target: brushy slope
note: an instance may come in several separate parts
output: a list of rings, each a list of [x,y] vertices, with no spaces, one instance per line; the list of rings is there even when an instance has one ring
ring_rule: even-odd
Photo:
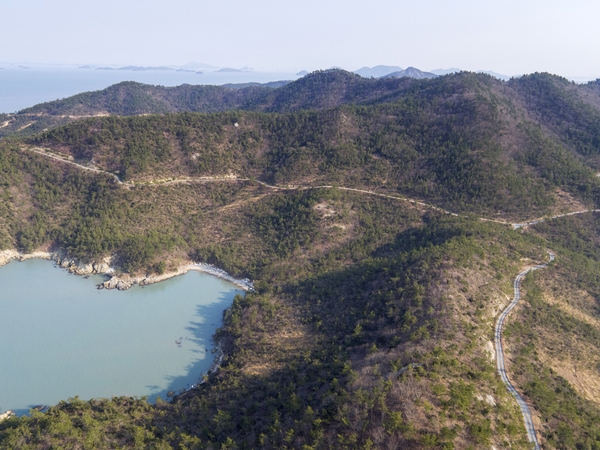
[[[91,176],[38,155],[4,148],[3,154],[13,168],[3,188],[5,242],[9,246],[12,233],[27,250],[55,242],[81,257],[118,251],[124,267],[156,267],[159,261],[191,256],[216,263],[236,274],[256,278],[258,292],[236,300],[218,337],[229,355],[219,375],[203,388],[152,408],[131,398],[88,402],[73,400],[55,407],[47,414],[3,423],[0,443],[7,448],[43,448],[49,445],[85,445],[91,448],[134,446],[217,448],[223,445],[244,448],[302,448],[353,448],[389,446],[466,448],[472,444],[526,446],[519,412],[501,384],[484,350],[492,332],[493,318],[510,294],[511,280],[522,257],[542,260],[544,242],[498,225],[425,213],[396,201],[328,190],[279,193],[248,183],[120,188],[102,175]],[[28,215],[33,210],[44,222]],[[558,432],[549,424],[548,433]]]
[[[4,447],[39,448],[50,445],[85,445],[90,447],[186,445],[190,448],[218,448],[225,446],[277,448],[311,446],[315,448],[381,446],[455,445],[459,449],[477,442],[522,444],[524,435],[518,411],[497,378],[483,347],[489,338],[494,304],[509,289],[518,256],[544,257],[539,245],[502,226],[432,215],[390,199],[363,198],[360,194],[326,190],[280,193],[250,184],[122,188],[52,162],[48,168],[43,157],[14,150],[9,154],[16,169],[4,189],[11,211],[5,215],[9,233],[28,221],[26,202],[46,218],[44,230],[26,227],[17,232],[33,249],[53,240],[70,249],[70,239],[108,246],[94,249],[100,254],[113,250],[121,252],[122,261],[151,267],[162,259],[192,256],[217,263],[236,274],[248,274],[257,280],[257,293],[236,299],[218,336],[228,356],[220,373],[202,389],[182,395],[174,402],[150,407],[132,399],[86,402],[75,400],[53,407],[49,413],[2,423],[0,442]],[[18,186],[24,198],[10,199],[11,186]],[[485,402],[488,394],[501,406],[493,408]],[[136,259],[135,248],[144,250],[146,259]]]
[[[465,73],[429,81],[397,80],[410,84],[394,102],[365,106],[347,105],[330,109],[275,114],[237,111],[211,115],[185,114],[123,118],[112,117],[88,119],[49,131],[34,138],[31,143],[64,152],[85,163],[90,161],[129,180],[170,176],[211,176],[231,173],[275,184],[333,183],[350,187],[384,190],[423,199],[457,212],[484,213],[488,216],[536,217],[576,205],[594,206],[598,197],[598,181],[594,174],[597,146],[584,151],[578,141],[562,138],[520,106],[521,98],[501,82],[488,76]],[[297,94],[304,92],[301,84],[341,75],[335,71],[297,81],[272,92],[292,90]],[[586,121],[600,124],[600,116],[586,106]],[[310,96],[301,96],[308,105],[313,105]],[[366,83],[374,81],[361,79],[355,83]],[[337,87],[338,79],[330,82]]]
[[[0,423],[0,448],[283,448],[312,449],[341,448],[529,448],[518,407],[498,377],[490,353],[495,317],[510,300],[514,276],[525,266],[545,260],[548,247],[559,256],[555,264],[526,278],[523,303],[510,316],[506,337],[509,375],[531,404],[543,448],[599,448],[598,340],[598,219],[591,214],[557,220],[525,230],[478,220],[479,216],[520,219],[597,204],[593,101],[577,100],[578,87],[546,75],[535,75],[518,88],[483,75],[461,74],[429,81],[396,80],[397,94],[373,95],[368,83],[334,70],[268,92],[262,105],[280,105],[282,113],[248,111],[170,114],[160,116],[91,118],[54,129],[29,139],[0,141],[0,247],[27,251],[59,247],[86,261],[114,254],[121,271],[167,271],[189,258],[214,263],[235,275],[254,278],[257,291],[235,299],[216,337],[227,354],[221,370],[199,388],[151,406],[139,399],[67,400],[43,413]],[[43,146],[138,182],[165,178],[236,175],[244,180],[221,179],[170,184],[118,185],[111,176],[83,171],[28,150],[31,145]],[[319,186],[325,184],[414,196],[467,215],[458,218],[419,204]],[[317,95],[316,80],[328,78],[333,87]],[[299,186],[303,189],[273,189],[256,182]],[[364,104],[335,105],[355,101],[362,88]],[[563,366],[566,359],[577,368],[577,377]],[[534,96],[530,82],[545,92]],[[309,104],[313,111],[293,111]]]

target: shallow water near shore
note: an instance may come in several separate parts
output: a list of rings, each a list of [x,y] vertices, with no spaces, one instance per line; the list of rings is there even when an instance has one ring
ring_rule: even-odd
[[[12,408],[20,416],[36,405],[53,405],[70,397],[78,396],[83,399],[118,396],[147,396],[152,403],[158,395],[165,400],[168,390],[179,391],[197,382],[200,376],[210,368],[214,360],[212,335],[221,324],[223,311],[231,305],[234,295],[244,292],[230,283],[203,273],[191,271],[185,275],[145,287],[135,286],[128,291],[98,290],[94,286],[104,279],[100,276],[84,277],[72,275],[46,260],[29,260],[22,262],[13,261],[0,269],[0,413]]]

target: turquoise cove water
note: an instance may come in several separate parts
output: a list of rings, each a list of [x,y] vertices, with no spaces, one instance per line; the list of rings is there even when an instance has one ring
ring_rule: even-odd
[[[127,291],[97,290],[95,285],[104,279],[100,276],[84,277],[72,275],[46,260],[29,260],[22,262],[12,262],[0,269],[0,413],[12,408],[17,414],[25,414],[35,405],[52,405],[75,395],[85,399],[118,396],[147,396],[152,403],[159,396],[164,399],[168,391],[184,389],[193,384],[210,368],[214,360],[212,335],[221,324],[223,311],[231,305],[234,295],[243,292],[230,283],[206,274],[194,272],[146,287],[135,286]]]

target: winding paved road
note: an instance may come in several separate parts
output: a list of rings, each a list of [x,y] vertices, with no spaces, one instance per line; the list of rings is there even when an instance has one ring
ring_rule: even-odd
[[[495,331],[495,341],[497,364],[497,369],[508,390],[516,400],[521,410],[524,419],[529,441],[534,443],[536,450],[540,449],[530,411],[528,406],[522,397],[516,390],[509,379],[506,371],[502,340],[503,327],[507,316],[517,304],[520,299],[520,287],[522,279],[531,271],[547,267],[547,263],[528,268],[517,275],[514,281],[514,297],[512,301],[501,313],[496,324]],[[549,251],[550,263],[555,259],[555,254]]]

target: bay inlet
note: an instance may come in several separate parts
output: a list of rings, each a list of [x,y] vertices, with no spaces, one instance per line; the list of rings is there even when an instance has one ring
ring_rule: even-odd
[[[21,262],[14,261],[0,268],[0,412],[11,409],[21,416],[37,405],[52,405],[75,395],[85,399],[118,396],[147,396],[151,403],[159,396],[165,400],[168,391],[178,392],[194,384],[212,365],[214,360],[212,335],[221,324],[223,311],[230,306],[235,295],[244,291],[225,280],[197,271],[144,287],[135,286],[126,291],[98,290],[94,287],[105,279],[101,276],[82,277],[70,274],[46,260],[34,259]]]

